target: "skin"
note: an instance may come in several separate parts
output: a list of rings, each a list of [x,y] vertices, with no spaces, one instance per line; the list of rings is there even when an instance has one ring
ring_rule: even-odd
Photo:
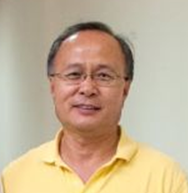
[[[93,80],[89,77],[80,84],[78,85],[68,85],[57,77],[55,77],[50,79],[51,92],[54,102],[56,114],[64,128],[63,136],[61,140],[60,149],[60,153],[63,160],[79,175],[83,182],[86,182],[97,169],[103,164],[110,160],[115,153],[119,138],[118,131],[118,124],[125,99],[127,97],[131,82],[123,79],[118,79],[117,84],[112,87],[103,87],[97,86]],[[124,56],[118,43],[113,37],[103,32],[87,30],[89,31],[80,32],[70,37],[63,42],[54,60],[54,72],[61,72],[73,65],[77,66],[82,69],[88,74],[91,74],[101,68],[109,68],[114,71],[119,75],[123,77],[124,76],[125,66]]]

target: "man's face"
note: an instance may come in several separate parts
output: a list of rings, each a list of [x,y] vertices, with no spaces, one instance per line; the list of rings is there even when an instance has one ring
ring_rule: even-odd
[[[120,117],[124,101],[128,93],[130,82],[126,82],[123,78],[117,78],[115,85],[106,87],[97,85],[91,77],[88,77],[79,84],[75,85],[69,84],[64,80],[57,77],[50,78],[51,90],[57,116],[65,128],[90,130],[93,129],[104,129],[116,128]],[[113,72],[121,77],[125,77],[125,63],[123,54],[117,41],[109,35],[105,33],[97,31],[83,31],[85,32],[80,32],[70,37],[63,42],[54,60],[54,72],[59,73],[65,72],[72,73],[83,73],[91,75],[91,74],[101,72]]]

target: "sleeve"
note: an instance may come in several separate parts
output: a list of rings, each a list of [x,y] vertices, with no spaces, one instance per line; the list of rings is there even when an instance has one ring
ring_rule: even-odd
[[[2,182],[2,178],[1,177],[0,184],[0,193],[4,193],[3,188]]]
[[[186,172],[181,169],[183,168],[179,168],[179,170],[174,181],[172,182],[175,182],[171,185],[175,185],[176,189],[175,187],[175,191],[172,192],[177,193],[188,193],[188,177]]]
[[[186,174],[185,174],[183,179],[182,180],[181,186],[179,188],[177,192],[178,193],[188,193],[188,178]]]

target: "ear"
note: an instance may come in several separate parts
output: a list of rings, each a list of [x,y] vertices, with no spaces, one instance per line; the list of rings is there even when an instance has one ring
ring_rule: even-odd
[[[123,92],[123,94],[122,107],[123,107],[126,99],[129,93],[130,88],[131,84],[131,81],[129,80],[127,81],[125,81]]]
[[[54,99],[55,88],[55,84],[54,79],[53,77],[49,77],[50,91],[51,94]]]
[[[128,95],[132,81],[130,80],[126,80],[128,81],[125,81],[123,94],[124,96],[124,101]]]
[[[123,97],[122,106],[123,107],[126,99],[129,93],[130,88],[131,84],[132,81],[130,80],[126,80],[128,81],[125,81],[123,93]]]

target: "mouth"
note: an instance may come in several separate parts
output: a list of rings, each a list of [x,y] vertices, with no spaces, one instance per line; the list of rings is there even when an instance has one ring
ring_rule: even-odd
[[[89,103],[91,104],[83,103],[76,103],[78,104],[74,104],[73,107],[76,111],[78,114],[85,116],[92,116],[96,115],[97,112],[97,115],[99,111],[100,112],[102,108],[100,105],[93,104]]]
[[[101,109],[101,107],[99,106],[94,105],[90,104],[77,104],[72,106],[75,108],[77,108],[81,110],[90,111],[97,111]]]

